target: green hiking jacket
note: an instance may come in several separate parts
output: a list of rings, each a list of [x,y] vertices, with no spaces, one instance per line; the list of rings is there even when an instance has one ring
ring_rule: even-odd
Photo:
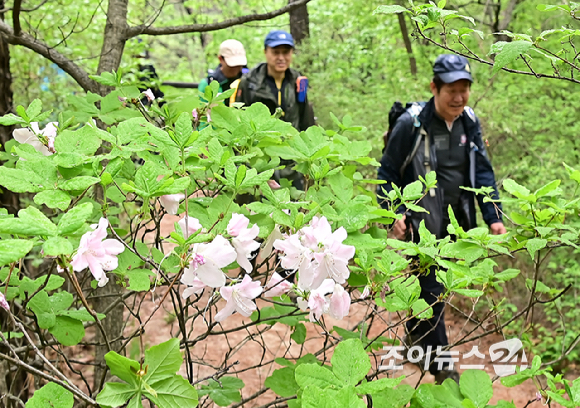
[[[267,106],[273,115],[277,108],[282,107],[284,114],[281,119],[292,124],[297,130],[302,131],[315,124],[313,112],[308,103],[308,97],[303,103],[297,102],[297,96],[296,81],[300,74],[297,70],[290,68],[286,71],[283,100],[285,106],[279,106],[277,95],[274,94],[270,85],[267,81],[267,63],[262,63],[257,66],[247,74],[243,76],[237,91],[236,102],[242,102],[247,106],[255,103],[260,102]]]

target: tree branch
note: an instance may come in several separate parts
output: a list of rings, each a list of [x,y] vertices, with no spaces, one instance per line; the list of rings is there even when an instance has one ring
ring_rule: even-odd
[[[234,18],[215,23],[203,24],[196,24],[176,26],[166,27],[151,27],[144,24],[138,26],[130,27],[126,32],[126,39],[132,38],[142,34],[157,36],[185,33],[214,31],[253,21],[259,21],[268,20],[291,11],[307,4],[311,0],[299,0],[279,9],[267,13],[247,15]]]
[[[0,35],[4,35],[7,42],[14,45],[20,45],[33,51],[56,64],[68,74],[86,91],[90,91],[96,93],[98,89],[98,84],[89,77],[86,71],[62,54],[46,44],[26,33],[22,33],[19,35],[15,35],[14,30],[4,22],[0,20]]]

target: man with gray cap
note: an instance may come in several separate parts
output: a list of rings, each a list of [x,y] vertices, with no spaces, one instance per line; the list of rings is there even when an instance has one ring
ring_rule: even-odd
[[[290,67],[294,50],[294,42],[290,33],[280,30],[273,30],[266,37],[264,43],[264,52],[266,59],[266,63],[261,63],[243,77],[237,91],[236,102],[242,102],[247,106],[260,102],[267,106],[273,115],[279,107],[281,110],[281,119],[292,124],[295,129],[302,131],[315,124],[313,112],[308,103],[307,92],[308,80],[296,70]],[[301,174],[289,168],[293,161],[282,161],[286,168],[276,173],[275,178],[285,178],[292,182],[293,186],[300,190],[304,190],[304,180]]]
[[[209,70],[207,78],[201,80],[197,90],[204,92],[206,87],[214,80],[218,81],[220,85],[219,90],[220,93],[232,88],[236,88],[237,84],[242,75],[248,72],[246,55],[244,47],[241,42],[234,39],[229,39],[221,43],[218,56],[219,64],[214,70]],[[228,107],[230,104],[230,99],[226,99],[224,102]]]
[[[402,189],[432,170],[437,173],[437,188],[430,190],[418,204],[429,212],[414,212],[399,208],[402,218],[395,222],[393,232],[396,238],[419,241],[418,227],[423,220],[427,229],[439,239],[449,235],[446,228],[450,223],[448,208],[451,207],[460,226],[466,231],[476,226],[475,200],[477,199],[484,220],[494,235],[506,233],[499,205],[483,201],[483,195],[476,196],[460,187],[493,187],[493,198],[499,197],[492,167],[488,159],[478,118],[467,105],[473,80],[469,63],[466,58],[452,54],[442,54],[435,60],[430,88],[433,97],[426,103],[415,103],[399,116],[389,136],[378,173],[378,178],[387,182],[378,189],[378,201],[386,210],[390,207],[385,197],[393,184]],[[436,300],[444,291],[443,285],[436,280],[436,265],[425,271],[417,270],[422,296],[433,309],[433,317],[427,320],[411,319],[407,324],[407,348],[417,344],[426,352],[444,349],[448,344],[444,319],[444,303]],[[432,362],[428,369],[440,384],[445,378],[452,378],[458,381],[459,376],[452,366],[440,367]]]

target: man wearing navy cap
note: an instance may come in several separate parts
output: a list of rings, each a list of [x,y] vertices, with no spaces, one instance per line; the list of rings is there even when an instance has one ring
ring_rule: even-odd
[[[236,102],[242,102],[247,106],[259,102],[267,106],[273,115],[279,107],[281,110],[281,119],[292,124],[295,129],[302,131],[315,124],[313,112],[308,103],[307,92],[308,79],[291,67],[294,48],[294,42],[290,33],[280,30],[273,30],[266,37],[264,43],[264,52],[266,59],[266,63],[262,63],[255,67],[247,74],[243,76],[237,91]],[[288,168],[293,163],[282,161],[288,167],[274,175],[292,181],[293,186],[299,189],[303,189],[304,182],[301,174]]]
[[[488,159],[478,118],[467,105],[473,80],[469,63],[466,58],[452,54],[443,54],[435,60],[430,88],[433,97],[426,103],[414,103],[397,120],[388,140],[377,177],[388,182],[378,189],[378,199],[384,209],[390,206],[384,198],[394,183],[401,189],[433,170],[437,175],[437,189],[431,189],[419,203],[428,213],[408,211],[400,208],[402,219],[396,221],[393,230],[394,235],[399,239],[419,241],[418,227],[423,220],[427,229],[439,239],[449,235],[446,228],[450,223],[448,210],[450,206],[460,226],[466,231],[476,226],[475,199],[477,199],[484,220],[494,235],[507,233],[501,218],[501,207],[460,188],[465,187],[479,188],[486,186],[493,188],[492,197],[499,198],[492,166]],[[435,303],[439,295],[444,292],[443,285],[436,280],[436,266],[426,273],[422,273],[418,278],[421,286],[421,297],[433,306],[433,318],[426,320],[411,319],[407,324],[407,346],[418,345],[428,352],[430,347],[434,353],[439,345],[443,348],[448,345],[444,319],[444,302]],[[445,378],[452,378],[458,381],[459,376],[451,367],[441,370],[432,362],[428,369],[440,384]]]

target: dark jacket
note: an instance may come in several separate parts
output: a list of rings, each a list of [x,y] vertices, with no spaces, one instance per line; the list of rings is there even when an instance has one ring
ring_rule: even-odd
[[[212,81],[216,80],[220,84],[218,92],[221,93],[230,89],[233,82],[242,77],[243,73],[249,71],[245,67],[240,73],[240,74],[233,78],[227,78],[223,73],[221,69],[221,63],[213,70],[209,70],[207,77],[201,80],[198,86],[198,90],[203,93],[205,89]],[[226,106],[229,106],[230,102],[229,98],[223,101]]]
[[[387,208],[388,204],[380,196],[386,195],[381,190],[391,191],[391,182],[402,189],[425,174],[424,156],[425,156],[424,137],[421,138],[420,144],[414,157],[401,174],[401,168],[412,149],[416,140],[416,136],[420,137],[411,114],[407,111],[399,117],[389,138],[387,147],[383,155],[378,173],[378,179],[389,182],[378,189],[379,201],[383,208]],[[468,149],[468,174],[465,175],[466,187],[479,188],[485,186],[491,186],[494,190],[492,197],[499,198],[494,173],[483,143],[480,122],[471,109],[467,106],[458,120],[462,120],[467,139],[466,149]],[[411,214],[411,219],[415,232],[421,220],[425,220],[426,227],[434,234],[441,238],[444,234],[441,227],[447,210],[443,208],[443,192],[435,188],[435,195],[427,194],[418,204],[428,210],[430,214],[418,213]],[[460,214],[456,214],[461,226],[466,230],[476,227],[476,219],[474,194],[464,190],[461,194],[459,209]],[[485,222],[489,225],[496,222],[501,222],[501,216],[496,205],[501,209],[501,205],[488,202],[484,204],[482,195],[476,195]],[[418,117],[422,127],[428,132],[435,110],[433,97],[424,107]],[[432,135],[429,133],[430,147],[429,162],[433,171],[437,171],[437,160],[435,144]]]
[[[292,124],[297,130],[302,131],[315,124],[312,111],[309,106],[307,96],[304,102],[298,102],[297,97],[296,82],[301,73],[291,68],[286,71],[283,87],[283,106],[278,106],[278,100],[267,80],[267,63],[262,63],[255,67],[247,74],[243,76],[238,91],[236,98],[236,102],[242,102],[248,106],[254,103],[260,102],[267,106],[273,115],[278,107],[282,108],[284,114],[281,119]]]

